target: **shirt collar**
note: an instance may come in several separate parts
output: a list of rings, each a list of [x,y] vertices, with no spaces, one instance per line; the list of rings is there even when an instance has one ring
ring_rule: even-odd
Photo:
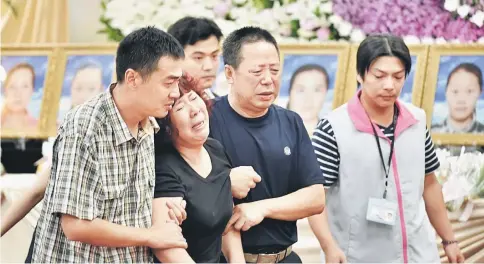
[[[121,115],[116,105],[112,96],[112,90],[116,87],[116,83],[110,84],[109,91],[105,91],[104,102],[104,108],[107,115],[110,121],[112,127],[114,131],[114,135],[117,146],[124,143],[134,138],[129,129],[127,125]],[[160,128],[156,121],[154,117],[148,117],[140,122],[141,127],[145,133],[149,134],[153,134],[158,132]]]

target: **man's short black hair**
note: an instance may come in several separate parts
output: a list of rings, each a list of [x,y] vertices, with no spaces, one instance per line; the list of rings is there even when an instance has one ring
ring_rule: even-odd
[[[150,26],[136,30],[127,35],[119,44],[116,57],[116,72],[117,82],[123,83],[126,70],[132,69],[140,73],[143,78],[147,77],[155,71],[158,67],[158,63],[161,57],[170,57],[174,59],[182,59],[185,57],[183,48],[175,38],[169,34],[159,29]]]
[[[169,27],[167,32],[176,38],[184,48],[188,45],[193,45],[197,42],[202,40],[206,40],[212,36],[216,37],[219,42],[223,35],[221,30],[216,23],[212,20],[205,18],[200,18],[188,16],[179,20]]]
[[[385,34],[379,34],[377,35],[373,35],[368,37],[360,43],[357,53],[357,72],[361,77],[363,79],[373,62],[380,57],[385,56],[393,56],[398,58],[404,65],[406,77],[410,72],[412,62],[410,52],[407,46],[404,42],[402,38],[396,36]]]
[[[236,30],[229,34],[224,41],[223,46],[223,56],[224,64],[232,66],[236,70],[240,64],[242,60],[241,53],[242,48],[244,44],[253,43],[263,41],[273,44],[279,54],[279,50],[277,42],[273,36],[267,30],[257,27],[248,26]]]

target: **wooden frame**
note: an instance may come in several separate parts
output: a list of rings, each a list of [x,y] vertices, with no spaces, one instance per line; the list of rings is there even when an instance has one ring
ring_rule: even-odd
[[[288,55],[317,56],[332,55],[337,56],[337,70],[333,73],[328,71],[328,75],[334,75],[334,86],[332,87],[334,94],[332,104],[332,109],[336,108],[344,103],[345,87],[345,77],[350,49],[350,45],[346,43],[338,43],[315,44],[283,44],[279,45],[281,61],[281,71],[283,71],[285,63],[285,59]],[[281,89],[286,84],[281,83]],[[284,72],[282,72],[281,79],[283,79]],[[319,64],[314,62],[310,64]],[[327,68],[325,64],[323,68]],[[290,85],[288,81],[287,85]],[[289,91],[287,96],[289,97]]]
[[[427,117],[427,124],[432,133],[432,138],[436,144],[449,145],[484,145],[484,133],[478,134],[448,134],[432,132],[432,122],[434,111],[435,96],[438,88],[437,87],[439,79],[439,73],[441,65],[441,56],[482,56],[482,60],[484,60],[484,46],[481,44],[446,44],[444,45],[432,45],[430,48],[425,87],[422,100],[422,108],[426,111]],[[481,67],[481,71],[484,72],[484,67]]]
[[[26,120],[33,127],[26,127],[25,131],[20,131],[13,129],[5,128],[2,120],[1,135],[1,139],[14,138],[45,138],[48,136],[46,132],[49,116],[50,109],[53,101],[52,92],[53,83],[55,78],[55,74],[57,69],[57,51],[56,47],[45,45],[32,45],[4,45],[1,47],[2,59],[2,67],[9,64],[7,57],[25,57],[17,59],[13,65],[9,65],[9,68],[24,62],[30,65],[34,68],[34,91],[30,98],[34,97],[34,101],[29,102],[30,108],[40,101],[35,99],[35,94],[37,89],[41,89],[41,96],[38,117],[34,116],[30,116],[28,108]],[[2,82],[2,89],[8,88],[4,82]],[[7,82],[8,73],[8,69],[5,69],[7,73],[4,81]],[[6,107],[2,104],[2,116]],[[43,76],[39,75],[39,72],[43,73]],[[4,94],[2,90],[2,101]],[[36,126],[36,129],[31,128]]]
[[[67,90],[66,83],[71,81],[66,80],[66,74],[71,77],[75,76],[71,71],[76,71],[84,64],[98,64],[98,68],[103,70],[107,69],[105,64],[110,60],[105,58],[93,58],[89,56],[101,56],[105,55],[112,56],[112,71],[109,83],[106,82],[106,75],[101,72],[102,76],[102,84],[104,89],[107,89],[109,84],[113,82],[116,78],[115,69],[115,60],[117,44],[76,45],[70,44],[59,44],[58,61],[59,68],[56,73],[56,77],[54,83],[55,90],[52,94],[53,102],[57,102],[50,108],[47,132],[49,136],[55,136],[57,132],[57,128],[67,110],[64,106],[61,110],[61,105],[64,101],[60,99],[68,100],[70,99],[70,90]],[[64,92],[69,94],[68,96],[63,96]]]
[[[411,56],[416,56],[416,63],[412,65],[413,73],[414,71],[412,90],[412,104],[417,106],[421,106],[425,80],[425,75],[427,67],[427,62],[429,50],[429,46],[425,45],[417,45],[408,45],[410,52]],[[360,44],[352,44],[351,49],[350,56],[348,65],[349,65],[347,72],[345,99],[344,101],[346,102],[353,97],[357,90],[357,79],[356,60],[357,50]]]

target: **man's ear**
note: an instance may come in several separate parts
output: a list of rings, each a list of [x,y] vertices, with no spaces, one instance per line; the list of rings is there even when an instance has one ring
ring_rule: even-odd
[[[139,73],[134,70],[130,68],[126,70],[125,75],[125,82],[129,88],[136,89],[142,82],[143,81]]]
[[[235,71],[233,67],[229,65],[225,65],[224,67],[224,71],[227,81],[228,84],[233,84],[234,82],[234,73]]]
[[[358,73],[356,77],[358,82],[360,85],[361,85],[363,81],[363,77],[359,74]]]

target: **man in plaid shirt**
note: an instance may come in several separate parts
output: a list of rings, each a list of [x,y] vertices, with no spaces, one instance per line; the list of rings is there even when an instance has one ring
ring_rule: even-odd
[[[88,262],[145,263],[153,261],[149,248],[160,248],[187,247],[177,223],[166,223],[151,227],[152,200],[155,179],[153,135],[159,128],[153,117],[165,118],[175,99],[179,97],[178,81],[182,74],[183,48],[171,35],[152,27],[146,27],[132,32],[119,44],[116,60],[117,83],[111,85],[110,89],[68,112],[54,145],[51,178],[44,197],[44,204],[37,228],[32,262],[50,263],[55,262],[69,263]],[[180,212],[183,208],[172,208]]]

